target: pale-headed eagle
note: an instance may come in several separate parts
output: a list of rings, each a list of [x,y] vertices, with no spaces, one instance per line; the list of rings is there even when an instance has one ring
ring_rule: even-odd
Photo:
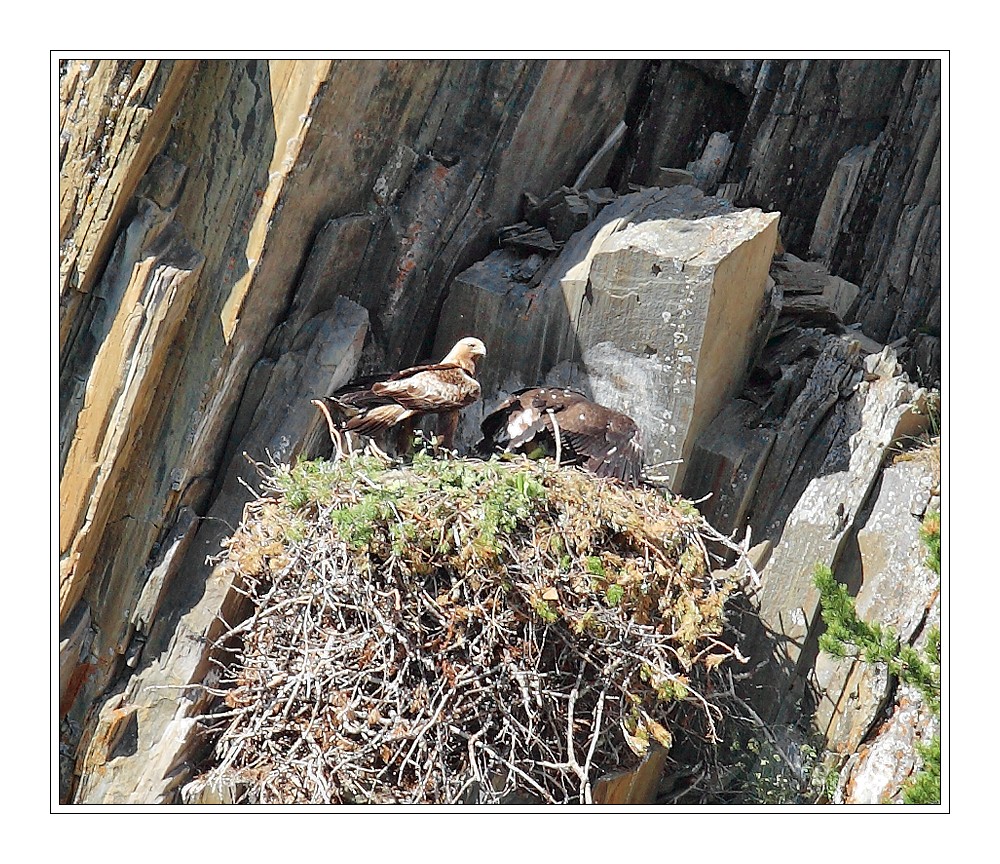
[[[417,423],[423,415],[439,415],[438,432],[445,447],[451,449],[460,409],[477,401],[481,395],[480,385],[475,377],[477,361],[487,353],[482,340],[470,336],[458,341],[440,363],[410,367],[394,373],[386,373],[360,378],[321,401],[347,419],[338,425],[339,430],[374,436],[396,426],[407,447]]]
[[[514,393],[482,421],[481,428],[483,438],[478,447],[483,454],[499,450],[532,453],[540,448],[551,456],[556,446],[556,429],[558,433],[561,461],[580,465],[598,476],[617,478],[633,485],[640,484],[644,461],[640,430],[630,417],[593,402],[579,392],[561,388],[525,388]]]

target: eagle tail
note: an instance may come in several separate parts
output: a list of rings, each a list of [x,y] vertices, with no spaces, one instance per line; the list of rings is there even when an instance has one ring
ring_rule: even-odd
[[[371,436],[387,429],[396,424],[413,416],[415,412],[396,404],[380,405],[363,413],[359,412],[348,420],[343,428],[348,431]]]
[[[351,405],[335,396],[321,396],[311,401],[315,402],[322,402],[330,412],[334,412],[338,416],[342,418],[342,422],[355,417],[362,412],[358,407]]]

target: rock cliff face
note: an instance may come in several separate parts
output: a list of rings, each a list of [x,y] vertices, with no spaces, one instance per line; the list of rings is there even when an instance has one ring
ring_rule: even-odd
[[[475,443],[482,414],[513,390],[543,381],[582,389],[603,404],[633,415],[644,429],[648,455],[671,484],[679,482],[693,442],[730,396],[740,389],[750,365],[768,298],[768,271],[776,240],[777,214],[763,214],[758,209],[736,210],[728,201],[704,196],[697,188],[687,185],[665,190],[655,188],[627,195],[604,207],[593,223],[572,235],[558,255],[526,285],[519,279],[524,271],[517,252],[498,251],[457,277],[439,325],[437,354],[466,333],[485,333],[497,362],[481,377],[487,400],[465,415],[467,442]]]
[[[484,406],[515,383],[574,382],[605,402],[641,413],[665,463],[668,478],[692,494],[714,493],[707,505],[725,530],[746,530],[776,546],[758,598],[760,617],[798,649],[783,654],[760,685],[780,694],[781,721],[810,710],[826,729],[851,728],[853,753],[879,714],[877,706],[859,720],[842,706],[859,673],[823,669],[830,708],[803,705],[804,684],[815,666],[816,603],[796,566],[855,561],[860,599],[870,572],[891,573],[896,561],[864,565],[875,523],[900,481],[880,468],[893,442],[920,429],[921,384],[938,384],[940,363],[940,60],[793,61],[495,60],[491,61],[64,61],[60,69],[60,798],[77,802],[175,802],[200,752],[195,717],[206,701],[212,659],[206,645],[241,609],[229,577],[208,562],[237,521],[256,475],[245,458],[286,460],[319,452],[324,433],[307,399],[366,371],[422,361],[467,326],[491,351],[484,379]],[[552,248],[531,255],[497,250],[501,229],[537,215],[530,207],[564,185],[570,189],[544,222]],[[629,382],[674,378],[684,357],[701,370],[685,392],[638,401]],[[645,229],[669,216],[705,232],[688,256]],[[906,638],[919,639],[931,599],[907,596]],[[679,315],[696,306],[701,329],[675,327]],[[899,492],[911,496],[910,519],[927,508],[931,495]],[[696,300],[677,306],[664,292],[680,285]],[[812,259],[812,275],[794,277],[801,259]]]

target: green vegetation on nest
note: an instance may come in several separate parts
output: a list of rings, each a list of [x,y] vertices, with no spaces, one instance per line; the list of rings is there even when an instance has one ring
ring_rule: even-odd
[[[386,542],[401,556],[406,552],[403,544],[415,544],[428,553],[450,555],[456,551],[456,533],[447,529],[462,511],[472,517],[470,534],[462,537],[482,557],[499,553],[499,540],[537,512],[545,491],[538,479],[526,471],[500,470],[498,463],[433,458],[421,450],[415,455],[409,471],[390,470],[384,462],[367,454],[337,463],[321,460],[300,462],[275,474],[274,484],[283,494],[283,504],[293,512],[315,505],[328,506],[345,486],[357,489],[354,499],[328,511],[338,534],[353,550],[377,552],[379,543]]]
[[[620,606],[642,623],[664,611],[664,587],[679,578],[678,584],[699,584],[708,573],[701,544],[690,542],[704,524],[696,508],[681,499],[673,501],[653,490],[632,490],[595,479],[575,469],[554,470],[543,463],[441,459],[418,450],[409,466],[390,466],[373,456],[359,455],[338,462],[308,461],[280,468],[271,480],[279,495],[283,532],[289,541],[300,542],[308,515],[323,510],[335,533],[368,569],[391,557],[402,569],[422,575],[436,569],[485,573],[504,569],[526,544],[550,567],[549,582],[571,583],[574,594],[590,594],[606,609]],[[672,611],[678,615],[677,631],[690,648],[702,635],[721,633],[721,608],[729,587],[722,586],[716,591],[677,594]],[[532,609],[548,624],[560,615],[550,602],[531,602]],[[641,512],[652,502],[657,512]]]
[[[725,602],[739,577],[711,570],[705,541],[724,542],[692,507],[655,488],[634,489],[550,462],[434,458],[419,451],[409,464],[387,464],[366,455],[277,467],[269,484],[275,494],[250,504],[247,518],[228,544],[227,558],[240,572],[256,611],[241,630],[242,646],[225,699],[226,731],[216,744],[220,766],[261,801],[443,802],[500,800],[514,790],[552,802],[587,801],[596,778],[634,762],[654,741],[669,748],[679,727],[693,746],[711,747],[719,709],[709,704],[722,682],[710,682],[735,652],[723,639]],[[298,753],[294,766],[275,757],[274,741]],[[473,776],[499,778],[502,788],[470,787]]]

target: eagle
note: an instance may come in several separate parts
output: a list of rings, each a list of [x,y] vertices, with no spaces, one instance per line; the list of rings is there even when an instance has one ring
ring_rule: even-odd
[[[551,454],[558,444],[561,461],[578,464],[598,476],[616,478],[632,485],[640,484],[644,463],[644,456],[640,430],[632,419],[626,415],[595,403],[579,392],[563,388],[536,388],[518,389],[481,422],[482,440],[479,445],[479,452],[484,455],[497,450],[531,453],[540,448]]]
[[[438,433],[445,448],[452,449],[460,409],[477,401],[481,395],[480,383],[475,378],[477,361],[487,353],[483,342],[477,338],[466,337],[459,340],[440,363],[410,367],[394,373],[384,373],[359,378],[327,397],[312,402],[322,409],[332,408],[346,419],[335,425],[338,430],[373,436],[395,427],[408,448],[417,422],[425,415],[439,415]],[[334,425],[328,413],[324,410],[333,433]]]

